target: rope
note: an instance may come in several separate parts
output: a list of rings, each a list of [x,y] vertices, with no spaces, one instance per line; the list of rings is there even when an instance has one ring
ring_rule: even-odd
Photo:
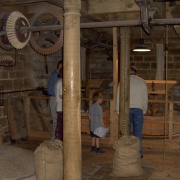
[[[126,26],[122,27],[124,28],[123,35],[124,33],[124,47],[125,45],[124,50],[124,61],[125,59],[124,63],[124,67],[123,72],[124,70],[123,74],[124,73],[124,96],[125,98],[127,94],[127,92],[125,90],[126,90],[127,84],[127,72],[126,74],[127,66],[127,33]],[[124,103],[123,102],[124,107],[123,108],[124,112],[123,117],[123,123],[122,136],[125,136],[126,137],[128,133],[127,131],[126,133],[126,125],[127,127],[126,118],[126,112],[125,114],[126,110],[126,102],[124,97]],[[124,20],[126,20],[127,19],[126,14],[125,12],[124,14]]]
[[[127,41],[126,37],[127,39],[126,34],[126,27],[124,27],[124,46],[125,44],[124,53],[124,61],[125,59],[124,68],[124,96],[125,98],[126,96],[126,90],[125,92],[127,84],[126,81],[127,83],[127,74],[126,72],[127,66],[126,62],[127,64],[126,57],[127,59],[126,54],[126,50],[127,52],[126,47]],[[126,102],[124,97],[124,103],[123,102],[124,108],[123,106],[124,111],[123,118],[123,133],[122,131],[123,136],[127,136],[126,127],[126,112],[125,114],[126,110]]]
[[[167,101],[168,101],[167,84],[167,78],[168,62],[168,25],[166,25],[166,33],[165,48],[165,62],[166,66],[165,75],[165,115],[164,122],[165,124],[164,129],[165,127],[164,132],[165,130],[164,141],[163,156],[163,163],[165,163],[165,154],[166,142],[167,126],[167,121],[168,105]]]

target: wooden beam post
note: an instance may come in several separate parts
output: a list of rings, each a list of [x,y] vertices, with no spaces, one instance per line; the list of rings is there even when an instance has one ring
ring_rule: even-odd
[[[30,98],[27,96],[25,100],[25,107],[26,121],[27,135],[28,139],[29,138],[30,128]]]
[[[120,83],[119,110],[119,115],[120,135],[127,136],[129,135],[129,117],[130,99],[130,58],[130,28],[128,27],[121,27],[120,30],[121,45],[120,54],[121,54],[120,61]]]
[[[118,118],[116,110],[116,102],[117,96],[118,80],[118,36],[117,27],[114,27],[113,30],[113,101],[110,101],[110,130],[111,140],[110,140],[113,144],[113,142],[118,139]]]
[[[91,53],[92,55],[92,50],[90,49],[86,49],[86,76],[85,91],[85,97],[89,97],[90,90],[90,86],[91,74],[91,55],[92,57]]]
[[[81,90],[80,73],[80,16],[81,0],[69,0],[64,2],[64,11],[65,9],[64,18],[64,53],[63,86],[64,91],[63,96],[63,123],[64,121],[63,127],[63,131],[64,161],[64,180],[70,180],[81,179],[81,121],[80,110],[81,98],[80,94]]]

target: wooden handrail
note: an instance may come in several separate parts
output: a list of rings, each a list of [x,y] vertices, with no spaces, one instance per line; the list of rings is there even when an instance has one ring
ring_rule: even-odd
[[[92,98],[81,98],[81,100],[92,101],[94,99]],[[103,97],[103,101],[112,101],[114,99],[104,98]]]

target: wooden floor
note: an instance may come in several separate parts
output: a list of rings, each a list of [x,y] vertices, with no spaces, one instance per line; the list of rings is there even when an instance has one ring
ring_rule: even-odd
[[[144,174],[142,176],[136,177],[132,177],[122,178],[109,176],[112,171],[112,166],[114,150],[110,147],[101,147],[106,151],[105,154],[100,155],[93,153],[90,152],[90,146],[86,144],[82,144],[82,179],[85,180],[93,180],[97,179],[106,180],[179,180],[180,178],[180,152],[164,152],[160,150],[158,151],[149,150],[145,149],[143,150],[144,154],[144,156],[142,160],[142,166]],[[19,144],[19,143],[14,144],[14,146],[16,146],[34,151],[36,148],[42,141],[38,141],[32,140],[27,143],[23,143]]]

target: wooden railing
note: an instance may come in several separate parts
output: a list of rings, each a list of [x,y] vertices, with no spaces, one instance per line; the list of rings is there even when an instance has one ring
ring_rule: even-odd
[[[149,100],[149,103],[158,103],[163,104],[167,103],[168,105],[167,114],[166,116],[164,111],[161,119],[163,120],[159,121],[161,120],[148,120],[148,122],[153,122],[151,123],[155,122],[163,125],[162,128],[164,125],[164,136],[168,137],[168,140],[171,141],[173,140],[173,136],[176,134],[178,137],[178,133],[179,135],[180,136],[180,111],[177,117],[175,119],[174,114],[174,104],[180,104],[180,101],[174,101],[168,100],[167,102],[164,100]],[[178,132],[175,132],[175,126],[179,128],[179,133],[178,130],[176,131]],[[145,115],[145,119],[146,121],[146,117]],[[154,118],[156,117],[155,115]],[[166,132],[165,130],[166,127]],[[179,126],[177,126],[178,124]]]
[[[37,105],[35,109],[36,109],[36,112],[31,112],[31,100],[44,100],[45,104],[49,99],[49,97],[45,96],[27,96],[26,101],[26,111],[25,109],[26,113],[26,122],[28,137],[34,139],[50,139],[51,135],[52,124],[46,119],[51,116],[49,112],[43,112],[43,110]],[[32,126],[32,122],[31,122],[30,118],[37,118],[39,119],[39,124],[43,127],[41,129],[37,129]],[[38,124],[38,122],[35,122],[35,125]]]
[[[49,139],[51,135],[51,128],[52,124],[45,118],[48,118],[52,116],[50,114],[46,112],[42,112],[41,109],[38,110],[39,112],[32,113],[30,107],[31,103],[31,99],[42,100],[49,100],[49,97],[43,96],[27,96],[26,101],[26,123],[27,127],[28,135],[31,138],[38,138]],[[104,99],[104,101],[109,103],[109,107],[105,113],[104,119],[105,117],[105,123],[109,126],[110,132],[108,137],[103,140],[104,142],[108,144],[112,144],[114,141],[118,139],[118,118],[115,109],[115,102],[111,99]],[[167,125],[167,134],[166,134],[170,142],[171,141],[173,140],[174,131],[174,127],[178,125],[180,128],[180,117],[176,118],[176,122],[174,119],[174,104],[178,103],[180,105],[180,101],[167,101],[168,105],[168,117],[162,116],[162,121],[154,120],[147,120],[146,122],[146,115],[144,123],[149,122],[155,122],[160,124]],[[45,130],[42,127],[42,130],[36,130],[32,128],[30,120],[30,116],[32,118],[38,117],[41,124],[43,123]],[[81,124],[82,128],[86,128],[85,132],[88,134],[89,132],[89,125],[88,114],[86,117],[82,116],[81,121],[82,119]],[[149,100],[149,103],[160,103],[165,104],[165,100]],[[82,98],[82,101],[87,101],[91,106],[92,102],[92,98]],[[86,136],[89,140],[89,136],[86,135],[83,139],[86,141]],[[84,134],[81,135],[84,136]]]

